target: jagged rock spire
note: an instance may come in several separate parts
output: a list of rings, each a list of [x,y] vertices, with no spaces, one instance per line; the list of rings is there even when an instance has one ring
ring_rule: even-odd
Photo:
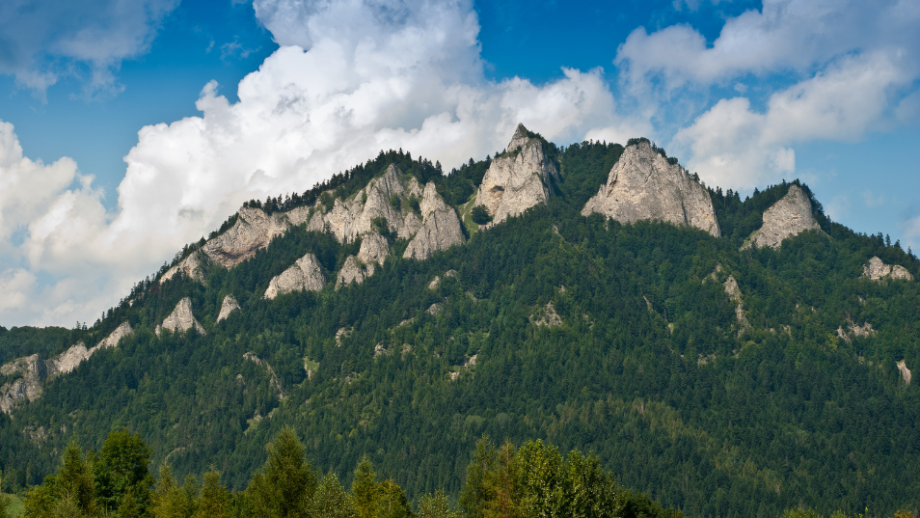
[[[601,187],[597,195],[590,199],[582,211],[585,216],[596,212],[623,223],[633,223],[640,220],[658,220],[680,226],[691,226],[707,232],[716,237],[720,237],[720,229],[708,191],[683,168],[677,164],[671,164],[664,156],[653,149],[646,139],[627,147],[608,175],[607,183]]]

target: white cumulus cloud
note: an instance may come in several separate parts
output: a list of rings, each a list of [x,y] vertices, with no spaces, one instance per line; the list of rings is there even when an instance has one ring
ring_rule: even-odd
[[[281,47],[238,84],[238,103],[229,103],[213,82],[205,85],[196,104],[202,115],[140,129],[136,146],[126,155],[127,173],[118,188],[118,210],[106,213],[89,177],[80,177],[73,162],[62,158],[60,167],[68,166],[69,175],[47,188],[49,195],[24,194],[37,209],[18,220],[22,242],[3,241],[12,251],[0,279],[25,294],[28,304],[0,310],[0,323],[10,324],[11,314],[39,324],[69,324],[75,320],[88,320],[127,293],[131,283],[152,272],[184,245],[209,233],[246,200],[308,189],[319,181],[377,155],[380,150],[402,148],[442,163],[446,169],[504,148],[519,121],[554,141],[578,141],[597,128],[621,132],[649,127],[617,117],[615,100],[600,69],[585,71],[564,68],[564,78],[541,86],[520,77],[498,82],[485,80],[478,39],[479,24],[470,0],[338,0],[320,1],[256,0],[254,9]],[[54,278],[45,284],[33,282],[40,272]],[[4,219],[12,211],[0,206]]]
[[[762,113],[752,108],[749,99],[742,97],[721,100],[700,116],[688,127],[680,129],[674,137],[674,143],[692,151],[689,168],[697,171],[708,183],[728,188],[748,189],[790,177],[795,170],[794,144],[817,139],[851,140],[882,124],[893,94],[897,88],[909,84],[913,77],[906,73],[897,53],[875,52],[858,56],[844,58],[813,77],[772,95]]]

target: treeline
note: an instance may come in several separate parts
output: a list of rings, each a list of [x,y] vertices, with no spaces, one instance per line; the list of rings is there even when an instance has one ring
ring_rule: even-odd
[[[485,437],[480,440],[468,469],[457,507],[442,489],[421,497],[415,511],[402,488],[388,477],[381,481],[368,457],[362,458],[354,470],[348,491],[333,472],[323,475],[305,458],[305,449],[292,428],[284,428],[267,447],[267,459],[245,490],[233,493],[221,483],[221,474],[212,468],[200,481],[190,475],[180,484],[165,463],[160,466],[156,482],[148,469],[151,451],[139,436],[122,429],[111,432],[99,452],[83,452],[73,443],[66,448],[57,472],[46,477],[43,484],[30,488],[25,501],[24,518],[105,517],[130,518],[236,518],[248,517],[271,518],[494,518],[557,517],[682,518],[682,512],[663,508],[645,496],[619,488],[610,473],[601,468],[598,458],[574,451],[565,458],[556,448],[539,441],[525,443],[520,449],[508,442],[497,448]],[[8,518],[7,502],[0,499],[0,518]]]

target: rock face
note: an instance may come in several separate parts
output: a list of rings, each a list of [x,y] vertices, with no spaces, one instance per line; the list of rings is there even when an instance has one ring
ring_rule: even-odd
[[[425,187],[420,205],[422,216],[422,222],[421,227],[410,242],[404,253],[403,257],[421,260],[427,259],[433,252],[447,249],[456,244],[463,244],[465,240],[460,221],[454,209],[446,204],[436,190],[433,182],[429,182]]]
[[[739,286],[733,276],[729,276],[725,283],[723,285],[726,293],[732,301],[736,303],[736,320],[739,325],[739,329],[738,334],[739,336],[750,327],[743,310],[742,295]]]
[[[386,257],[389,253],[389,245],[386,239],[377,232],[373,232],[363,236],[357,259],[366,264],[376,263],[381,266],[384,264]]]
[[[320,291],[325,285],[326,281],[315,255],[308,253],[296,261],[296,263],[279,275],[272,279],[265,293],[264,298],[273,299],[280,294],[298,291]]]
[[[907,368],[905,360],[901,360],[896,363],[897,367],[899,370],[903,380],[906,385],[910,385],[912,378],[911,371]]]
[[[129,323],[125,322],[116,329],[94,347],[87,349],[82,342],[75,344],[53,359],[44,360],[37,354],[14,360],[0,367],[0,375],[9,376],[20,374],[19,378],[0,387],[0,412],[10,413],[14,406],[23,401],[33,401],[39,398],[43,392],[43,384],[61,375],[69,373],[76,369],[80,364],[101,349],[117,347],[120,339],[134,332]]]
[[[195,251],[187,256],[187,257],[171,268],[161,276],[159,283],[162,284],[168,280],[174,278],[177,274],[181,273],[191,279],[200,280],[201,278],[199,255],[199,251]]]
[[[707,232],[716,237],[720,237],[720,229],[708,191],[679,165],[669,163],[667,159],[653,149],[647,140],[628,146],[611,170],[606,184],[602,185],[597,195],[590,199],[581,214],[587,216],[593,213],[599,213],[622,223],[633,223],[640,220],[657,220],[681,226],[690,226]]]
[[[93,352],[99,348],[113,348],[117,346],[121,338],[130,334],[133,333],[133,330],[128,322],[124,322],[104,339],[97,344],[98,345],[89,351]]]
[[[494,159],[484,176],[476,196],[476,205],[484,206],[493,219],[489,226],[500,223],[509,217],[519,215],[529,208],[547,201],[550,193],[548,186],[558,174],[556,167],[544,154],[542,140],[535,138],[530,138],[525,127],[519,124],[507,149],[509,156]]]
[[[313,216],[307,229],[324,231],[333,234],[338,241],[344,243],[352,242],[359,236],[373,231],[373,221],[377,218],[383,218],[389,230],[400,235],[405,224],[409,197],[418,195],[418,181],[404,183],[398,170],[394,165],[390,165],[383,175],[371,181],[355,195],[346,200],[336,199],[331,210],[327,213],[322,205],[318,203],[315,209],[321,212]],[[394,205],[394,199],[399,201]]]
[[[217,322],[227,319],[232,312],[241,309],[236,299],[231,295],[227,295],[223,298],[221,309],[217,318],[216,321]]]
[[[19,373],[21,377],[0,387],[0,412],[10,413],[13,407],[24,400],[33,401],[42,395],[42,383],[48,376],[48,370],[46,364],[37,353],[8,363],[0,367],[0,375],[9,376]]]
[[[158,337],[165,328],[175,333],[182,333],[194,327],[200,334],[204,335],[205,331],[199,322],[194,317],[192,311],[192,304],[189,297],[185,297],[177,304],[172,312],[164,319],[163,323],[155,328],[155,333]]]
[[[310,212],[309,207],[302,207],[283,213],[277,213],[270,216],[258,208],[245,207],[239,210],[237,222],[226,232],[208,241],[201,249],[210,259],[227,268],[231,268],[244,261],[254,256],[257,251],[268,246],[272,239],[284,234],[291,225],[299,225],[305,221]]]
[[[767,246],[776,249],[780,247],[783,240],[809,230],[820,230],[820,226],[813,215],[811,201],[802,189],[794,184],[789,187],[788,193],[776,203],[765,211],[763,215],[763,224],[761,228],[753,233],[742,247],[743,250],[753,246],[762,247]]]
[[[844,330],[842,326],[837,329],[837,336],[847,342],[851,342],[851,337],[850,335],[862,338],[870,337],[876,334],[876,332],[870,323],[865,323],[861,326],[851,323],[847,326],[849,331]]]
[[[366,270],[354,256],[348,256],[337,276],[336,290],[352,283],[360,284],[368,277],[374,273],[374,264],[370,264]]]
[[[882,280],[883,278],[890,277],[891,279],[912,281],[913,277],[906,268],[899,265],[887,265],[879,258],[876,256],[870,259],[868,263],[864,267],[864,271],[863,276],[876,281]]]

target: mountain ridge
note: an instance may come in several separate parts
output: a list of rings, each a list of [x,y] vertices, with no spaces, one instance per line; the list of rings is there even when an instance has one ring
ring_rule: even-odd
[[[822,369],[830,359],[866,380],[858,388],[898,409],[916,400],[916,389],[902,373],[918,363],[916,344],[897,325],[916,312],[916,283],[902,279],[862,277],[871,257],[917,274],[917,260],[877,236],[859,236],[827,220],[807,186],[782,183],[742,201],[735,193],[706,189],[723,238],[701,230],[642,220],[626,225],[600,215],[579,215],[618,162],[621,145],[584,144],[563,151],[540,139],[542,152],[559,166],[559,181],[546,186],[552,194],[523,214],[485,229],[468,219],[469,203],[492,163],[471,163],[454,174],[442,176],[435,165],[394,152],[332,188],[313,190],[310,208],[328,214],[342,198],[356,200],[368,184],[393,168],[433,191],[455,213],[465,240],[419,261],[406,259],[410,240],[380,221],[352,239],[310,229],[309,210],[274,200],[243,205],[278,221],[295,209],[304,220],[261,242],[250,257],[228,268],[197,255],[210,240],[191,246],[92,328],[71,332],[64,340],[88,340],[127,320],[135,331],[120,346],[81,364],[67,379],[59,378],[38,403],[21,407],[12,419],[0,416],[0,434],[11,445],[0,457],[26,459],[41,473],[37,456],[68,435],[49,426],[48,415],[92,440],[96,422],[125,422],[156,439],[155,455],[189,471],[206,452],[220,451],[225,467],[247,473],[246,456],[260,457],[255,442],[286,421],[315,433],[311,448],[323,450],[318,462],[340,457],[351,468],[358,449],[377,456],[376,441],[396,441],[419,473],[404,472],[395,458],[380,454],[395,476],[417,491],[446,477],[461,465],[422,469],[448,445],[485,431],[517,437],[559,437],[557,430],[567,430],[560,446],[592,445],[609,465],[632,456],[623,444],[645,449],[650,441],[696,441],[676,448],[696,459],[695,471],[720,475],[773,506],[802,496],[798,475],[786,473],[749,439],[732,439],[712,424],[728,422],[716,404],[697,409],[660,381],[676,376],[693,386],[715,382],[734,387],[732,364],[770,373],[744,382],[760,386],[771,376],[806,379],[798,363],[769,349],[804,355]],[[764,224],[762,215],[794,187],[802,191],[821,230],[787,237],[780,250],[758,246],[740,253],[742,243]],[[309,252],[330,288],[263,299],[267,285]],[[190,331],[155,338],[151,329],[188,296],[207,335]],[[670,481],[660,491],[666,504],[713,514],[713,508]],[[662,460],[645,459],[657,468],[635,473],[621,465],[625,484],[642,489],[668,471]],[[785,408],[775,419],[823,438],[824,428],[798,419],[799,410]],[[361,283],[332,282],[348,263],[376,267]],[[214,401],[201,408],[186,397],[199,384],[226,396],[233,404]],[[101,381],[121,395],[105,405],[74,388],[98,385]],[[834,338],[847,321],[872,323],[877,335]],[[756,467],[748,476],[732,467],[731,448],[739,448]],[[759,414],[750,408],[722,402],[746,421],[745,434],[761,433],[742,416]],[[167,271],[198,256],[197,278],[180,269],[161,283]],[[385,239],[390,254],[362,254],[366,241]],[[614,445],[595,439],[603,421],[610,423]],[[160,394],[152,378],[176,380],[174,392]],[[230,217],[215,240],[245,219],[243,211]],[[891,429],[902,435],[916,414],[911,410]],[[692,479],[694,491],[718,501],[703,480]],[[773,397],[793,398],[783,386],[768,382]],[[400,215],[415,213],[409,197],[399,199]],[[838,287],[816,283],[816,276],[839,276]],[[157,413],[176,416],[175,433],[163,424]],[[237,301],[237,308],[220,320],[228,296]],[[890,506],[899,493],[873,489]],[[810,377],[834,386],[834,380],[817,370]],[[634,387],[598,376],[604,373],[630,381]],[[431,406],[448,409],[443,416],[424,413]],[[407,416],[407,411],[427,415],[430,423]],[[727,401],[741,396],[714,391]],[[281,403],[275,383],[288,395]],[[146,373],[130,367],[142,361]],[[272,372],[251,360],[258,357]],[[713,273],[718,283],[703,282]]]

